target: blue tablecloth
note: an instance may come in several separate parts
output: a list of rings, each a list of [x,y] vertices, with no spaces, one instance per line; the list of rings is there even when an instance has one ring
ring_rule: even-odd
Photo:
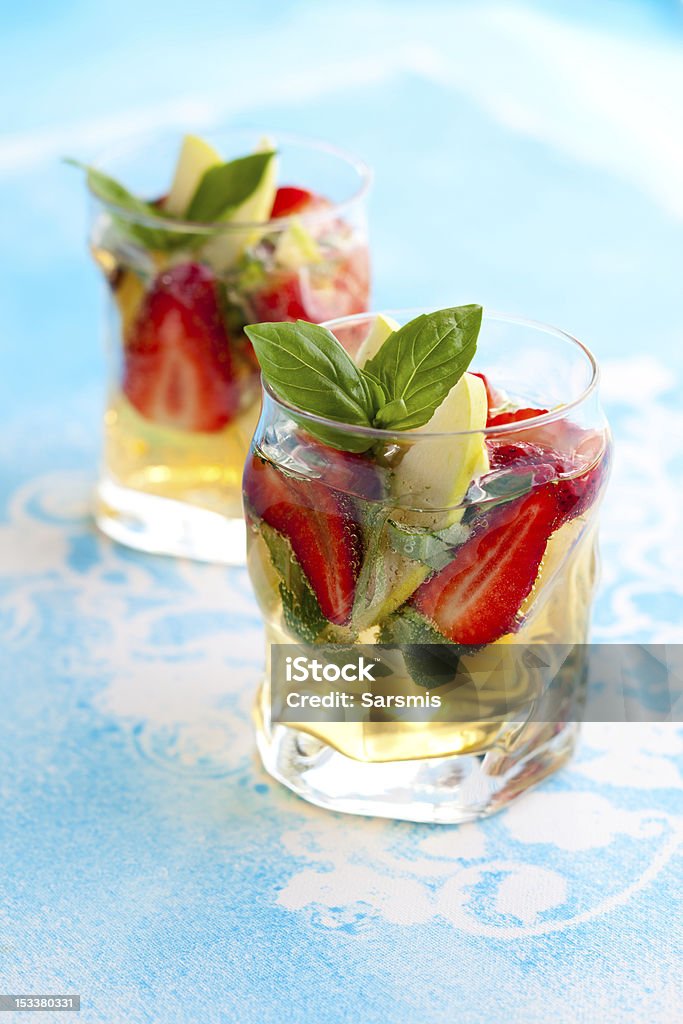
[[[593,630],[595,639],[679,642],[682,617],[683,307],[681,302],[683,26],[680,4],[668,3],[437,3],[199,5],[171,14],[166,4],[42,4],[38,21],[10,12],[1,51],[7,115],[0,164],[4,195],[0,404],[0,693],[3,727],[0,748],[0,992],[81,992],[81,1019],[89,1022],[399,1022],[587,1022],[601,1024],[680,1019],[681,726],[633,724],[589,726],[574,764],[498,817],[457,829],[338,817],[305,805],[266,778],[256,762],[248,714],[263,658],[260,623],[245,571],[144,556],[117,547],[95,533],[89,514],[97,461],[103,375],[95,272],[86,261],[83,184],[56,160],[64,151],[87,157],[107,141],[161,122],[186,128],[235,117],[332,139],[366,157],[377,169],[372,215],[377,307],[474,301],[561,324],[588,341],[602,362],[605,399],[618,442],[615,469],[603,516],[603,579]]]

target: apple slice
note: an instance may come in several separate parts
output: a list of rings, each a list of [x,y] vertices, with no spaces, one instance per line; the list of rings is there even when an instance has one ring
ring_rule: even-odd
[[[425,511],[435,510],[431,528],[440,529],[458,520],[462,514],[455,506],[460,504],[473,478],[488,471],[489,466],[487,450],[483,431],[486,426],[488,405],[485,385],[479,377],[467,371],[460,379],[436,410],[429,421],[414,433],[429,435],[447,435],[439,437],[426,436],[424,440],[414,441],[397,468],[394,479],[394,493],[399,501]],[[421,512],[421,525],[427,525]]]
[[[223,162],[220,154],[208,143],[195,135],[186,135],[182,143],[171,188],[163,204],[165,210],[174,216],[183,217],[203,176],[208,169]]]
[[[392,318],[379,313],[375,318],[371,328],[367,336],[361,344],[355,356],[355,363],[362,368],[368,360],[374,357],[387,339],[392,333],[400,328],[399,323]]]

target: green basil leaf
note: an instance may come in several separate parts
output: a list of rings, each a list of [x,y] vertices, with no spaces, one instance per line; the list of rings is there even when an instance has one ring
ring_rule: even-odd
[[[86,172],[88,184],[92,192],[104,202],[128,211],[135,217],[170,219],[167,214],[153,205],[135,196],[113,178],[93,167],[69,158],[65,162]],[[190,246],[193,236],[184,236],[162,227],[156,228],[138,223],[134,220],[112,213],[112,218],[121,234],[143,245],[147,248],[159,251],[168,251],[185,245]]]
[[[432,624],[415,610],[407,607],[391,616],[382,625],[380,631],[380,643],[396,646],[402,653],[406,669],[416,685],[429,689],[450,685],[453,689],[457,689],[468,681],[460,661],[462,653],[467,653],[467,649],[453,643],[440,634]]]
[[[452,561],[456,549],[467,540],[471,532],[470,528],[458,522],[437,531],[407,526],[390,519],[387,524],[387,534],[390,545],[398,553],[409,559],[423,563],[438,572]]]
[[[359,631],[367,628],[374,620],[374,613],[388,596],[392,582],[385,573],[385,559],[381,550],[383,531],[391,509],[383,504],[368,504],[362,503],[361,508],[365,552],[363,562],[357,580],[352,615],[352,622]]]
[[[371,406],[375,409],[381,408],[387,402],[387,396],[381,383],[372,374],[368,374],[363,367],[360,371],[361,379],[368,395]]]
[[[379,382],[387,396],[387,403],[377,411],[374,425],[387,429],[406,430],[415,429],[425,424],[466,370],[474,356],[482,318],[482,307],[477,304],[450,308],[419,316],[390,335],[376,354],[364,367],[365,372]]]
[[[295,323],[262,323],[245,327],[245,331],[253,346],[265,380],[280,398],[306,413],[342,422],[351,426],[370,427],[375,410],[369,389],[358,368],[331,332],[326,328],[300,320]],[[372,438],[363,438],[350,431],[342,431],[319,424],[302,417],[302,422],[310,433],[335,447],[351,451],[366,451],[372,444]]]
[[[202,223],[210,223],[225,219],[238,207],[255,192],[261,181],[269,164],[275,155],[274,151],[253,154],[211,167],[203,175],[187,209],[186,219]]]

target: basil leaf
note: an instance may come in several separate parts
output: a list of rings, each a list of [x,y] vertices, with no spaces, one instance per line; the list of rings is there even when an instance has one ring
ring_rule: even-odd
[[[437,531],[433,531],[407,526],[390,519],[387,523],[387,537],[392,548],[398,553],[411,560],[421,562],[437,572],[452,561],[455,550],[467,540],[471,532],[467,526],[458,522]]]
[[[387,396],[381,383],[372,374],[368,374],[363,367],[360,371],[361,379],[369,398],[369,400],[373,408],[378,409],[382,407],[387,401]]]
[[[65,162],[86,172],[88,185],[92,192],[106,204],[110,204],[129,212],[135,217],[170,219],[164,211],[130,193],[125,187],[111,177],[95,168],[69,158]],[[118,215],[112,212],[112,218],[121,234],[142,244],[147,248],[162,251],[168,251],[190,243],[194,236],[185,237],[163,227],[155,228]]]
[[[362,509],[363,536],[365,549],[364,558],[357,580],[352,613],[352,621],[358,630],[366,629],[374,620],[374,613],[388,596],[392,580],[387,578],[385,562],[381,549],[383,531],[391,509],[381,504],[373,505],[369,504]]]
[[[245,331],[253,346],[265,380],[283,400],[307,413],[355,426],[370,427],[374,413],[372,397],[360,371],[331,332],[320,326],[299,320],[294,323],[262,323],[245,327]],[[354,436],[352,431],[342,431],[312,422],[302,416],[302,422],[310,433],[335,447],[351,451],[363,451],[372,446],[372,439]]]
[[[482,307],[477,304],[450,308],[419,316],[390,335],[376,354],[365,364],[364,371],[380,383],[387,396],[387,403],[377,411],[373,425],[386,429],[406,430],[415,429],[425,424],[466,370],[474,355],[482,318]]]
[[[453,643],[439,633],[431,623],[415,610],[407,607],[391,616],[382,625],[380,632],[380,643],[396,646],[402,653],[406,669],[416,685],[431,689],[451,684],[454,690],[465,684],[468,680],[460,663],[461,654],[467,650]]]
[[[238,207],[256,191],[271,160],[275,155],[274,151],[253,154],[211,167],[203,175],[186,211],[186,219],[202,223],[208,223],[225,219]]]

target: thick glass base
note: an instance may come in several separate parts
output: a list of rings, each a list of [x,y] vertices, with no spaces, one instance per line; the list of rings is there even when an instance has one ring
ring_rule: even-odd
[[[246,537],[244,519],[228,517],[216,512],[171,499],[150,494],[124,487],[109,478],[103,478],[97,489],[96,521],[99,528],[115,541],[146,552],[183,557],[230,565],[244,565],[246,558]]]
[[[519,743],[518,751],[497,747],[482,753],[368,764],[350,758],[309,734],[280,724],[267,731],[261,721],[257,726],[257,743],[264,766],[270,775],[311,803],[335,811],[419,822],[454,824],[470,821],[499,811],[558,769],[571,757],[578,735],[578,723],[526,725],[521,731],[533,730],[534,734]]]

